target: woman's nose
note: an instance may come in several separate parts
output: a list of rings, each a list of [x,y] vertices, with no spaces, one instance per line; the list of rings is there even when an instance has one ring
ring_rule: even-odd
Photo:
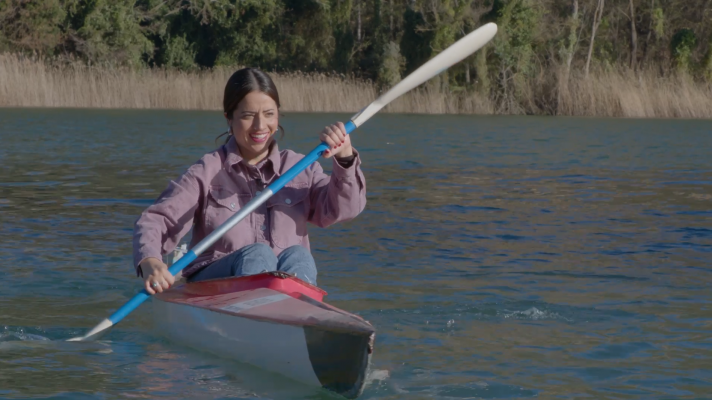
[[[266,119],[262,116],[258,114],[254,117],[253,124],[253,128],[256,130],[261,130],[265,128],[266,128],[267,124],[266,123]]]

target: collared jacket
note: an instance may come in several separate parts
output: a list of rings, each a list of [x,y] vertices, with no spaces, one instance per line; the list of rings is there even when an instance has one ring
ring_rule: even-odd
[[[255,165],[250,165],[240,155],[235,139],[231,138],[226,144],[204,156],[175,181],[171,181],[166,189],[153,204],[144,211],[135,223],[133,241],[134,266],[140,276],[140,263],[148,257],[158,258],[174,249],[182,237],[193,228],[190,249],[223,223],[268,185],[304,157],[290,150],[280,151],[274,141],[267,157]],[[354,218],[364,209],[366,201],[366,187],[358,153],[354,149],[355,159],[347,168],[334,159],[332,176],[326,175],[318,162],[312,164],[257,209],[231,229],[184,270],[182,275],[189,276],[222,257],[247,245],[261,243],[269,245],[277,255],[290,246],[299,245],[309,249],[307,222],[323,227]]]

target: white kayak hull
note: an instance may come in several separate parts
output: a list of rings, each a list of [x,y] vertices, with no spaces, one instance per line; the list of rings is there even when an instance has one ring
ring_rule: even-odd
[[[375,333],[372,326],[359,317],[321,302],[324,292],[291,276],[278,273],[267,273],[249,277],[231,278],[180,285],[156,297],[153,302],[156,327],[165,336],[175,342],[277,373],[308,385],[326,388],[349,398],[355,398],[362,392],[368,371]]]

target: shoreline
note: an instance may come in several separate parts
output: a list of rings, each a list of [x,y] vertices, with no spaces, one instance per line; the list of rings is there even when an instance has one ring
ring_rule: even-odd
[[[648,121],[652,120],[685,122],[683,121],[697,122],[712,121],[712,117],[677,117],[673,118],[661,117],[612,116],[580,115],[527,114],[501,114],[493,113],[489,114],[463,113],[450,113],[446,114],[403,112],[391,112],[379,111],[379,114],[414,116],[488,117],[499,118],[515,117],[520,118],[540,118],[544,119],[553,118],[559,118],[603,120],[613,120]],[[58,111],[65,110],[113,111],[157,111],[180,112],[214,112],[222,116],[222,109],[199,109],[155,108],[89,107],[57,106],[11,106],[0,105],[0,112],[7,110],[54,110]],[[350,116],[356,114],[359,110],[343,111],[296,111],[281,109],[284,118],[288,114],[347,114]]]
[[[693,119],[712,119],[712,85],[696,82],[685,76],[658,77],[653,71],[634,72],[623,69],[617,70],[593,71],[588,79],[572,73],[565,83],[561,72],[555,71],[547,75],[538,75],[527,82],[527,93],[518,99],[501,99],[494,89],[486,96],[474,90],[443,90],[435,79],[391,103],[381,112],[406,114],[523,115],[614,118]],[[221,100],[225,83],[235,68],[221,68],[192,72],[157,69],[139,69],[94,67],[78,64],[54,66],[39,60],[11,54],[0,54],[0,108],[140,109],[221,111]],[[270,73],[278,87],[283,112],[355,113],[378,97],[378,90],[372,83],[354,78],[313,73]]]

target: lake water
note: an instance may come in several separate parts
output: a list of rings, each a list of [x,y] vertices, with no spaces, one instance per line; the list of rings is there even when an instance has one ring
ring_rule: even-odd
[[[557,398],[696,399],[712,398],[712,121],[618,120],[561,118],[378,115],[353,135],[354,145],[361,151],[368,189],[368,208],[356,220],[328,228],[310,230],[321,286],[329,292],[327,302],[365,317],[377,328],[373,365],[376,371],[363,399]],[[214,145],[225,125],[219,112],[0,109],[0,397],[69,399],[118,398],[334,398],[328,393],[304,388],[288,380],[165,341],[152,327],[151,307],[144,305],[97,343],[69,343],[62,340],[85,333],[141,289],[131,265],[132,223],[169,182]],[[287,114],[281,120],[288,133],[280,145],[305,154],[316,144],[316,133],[326,124],[349,115]]]

